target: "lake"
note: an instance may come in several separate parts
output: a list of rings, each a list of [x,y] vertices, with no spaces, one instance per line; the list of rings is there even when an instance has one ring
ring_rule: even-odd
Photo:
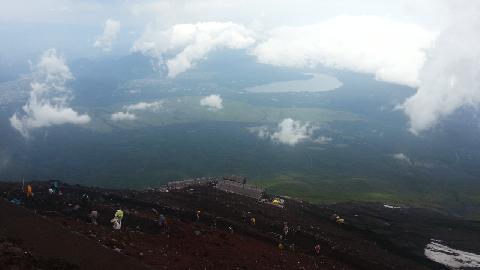
[[[245,91],[253,93],[274,93],[297,92],[313,92],[330,91],[338,88],[344,84],[335,77],[330,75],[324,74],[307,74],[312,76],[311,78],[306,80],[296,80],[279,82],[275,82],[267,84],[259,85],[252,87],[246,88]]]

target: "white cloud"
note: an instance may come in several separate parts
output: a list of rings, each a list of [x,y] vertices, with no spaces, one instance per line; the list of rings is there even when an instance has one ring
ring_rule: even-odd
[[[181,1],[177,0],[160,0],[150,1],[129,1],[133,4],[130,7],[132,13],[142,19],[157,20],[164,25],[174,24],[181,22],[218,21],[232,21],[249,26],[259,24],[267,28],[283,25],[304,25],[324,20],[342,14],[362,15],[367,14],[387,16],[397,19],[413,21],[419,23],[437,26],[445,20],[442,6],[444,1],[434,0],[398,0],[394,1],[374,0],[359,1],[355,0],[298,0],[294,1],[282,0],[200,0]]]
[[[255,1],[251,0],[201,0],[197,1],[155,0],[124,1],[120,4],[100,1],[69,1],[57,0],[39,1],[18,0],[0,8],[0,20],[12,26],[25,23],[40,26],[18,32],[13,29],[8,37],[9,42],[0,44],[0,51],[8,51],[5,57],[17,58],[14,52],[22,56],[56,40],[63,40],[59,45],[81,56],[87,53],[78,40],[85,40],[90,34],[89,30],[102,18],[114,17],[122,21],[106,20],[103,33],[95,42],[97,47],[107,50],[111,49],[120,27],[135,31],[148,22],[153,22],[136,41],[131,49],[155,57],[168,68],[169,76],[173,77],[190,68],[214,50],[226,48],[235,49],[251,49],[260,62],[281,66],[306,67],[322,64],[336,68],[375,74],[377,79],[419,87],[419,92],[400,106],[410,119],[410,130],[416,134],[433,127],[442,119],[462,107],[477,108],[480,101],[479,86],[474,78],[478,78],[478,27],[479,1],[475,0],[401,0],[395,1],[373,0],[362,1],[348,0],[300,0],[296,1],[270,0]],[[50,28],[53,23],[67,23],[78,31],[61,33]],[[45,36],[39,39],[38,32]]]
[[[258,134],[257,135],[257,136],[263,139],[267,139],[270,138],[270,132],[267,126],[261,126],[257,127],[251,127],[246,129],[252,133]]]
[[[321,136],[313,140],[314,143],[321,144],[326,144],[330,143],[333,139],[330,137]]]
[[[138,111],[149,111],[156,112],[160,109],[161,109],[163,105],[163,101],[158,100],[160,101],[148,102],[140,102],[135,104],[124,106],[123,107],[124,111],[120,111],[112,114],[111,116],[111,120],[115,121],[132,120],[136,120],[137,116],[133,113],[131,112]]]
[[[310,140],[314,130],[317,128],[309,123],[310,122],[303,123],[300,121],[294,120],[290,118],[284,118],[278,125],[276,129],[272,131],[266,126],[254,127],[248,128],[249,132],[256,133],[261,139],[269,139],[275,142],[290,145],[295,145],[303,141]],[[312,141],[318,143],[325,143],[330,142],[331,138],[324,137],[320,137]]]
[[[416,94],[405,101],[399,108],[403,109],[406,114],[410,119],[410,132],[416,134],[433,127],[442,119],[462,107],[478,108],[480,104],[480,48],[477,44],[480,44],[480,1],[462,1],[451,5],[451,9],[454,15],[451,25],[441,33],[434,46],[428,53],[428,59],[420,74],[420,84]]]
[[[343,15],[320,23],[295,27],[281,27],[273,29],[267,36],[266,40],[257,45],[252,52],[257,58],[259,62],[278,66],[299,67],[312,67],[323,65],[334,68],[374,74],[380,80],[413,86],[418,85],[418,74],[425,60],[424,50],[430,47],[436,35],[414,24],[396,22],[385,18],[374,16],[349,16]]]
[[[104,51],[111,51],[113,43],[117,38],[118,34],[120,31],[121,25],[120,21],[118,21],[111,19],[107,19],[104,25],[104,30],[102,35],[96,38],[94,43],[94,47],[102,49]]]
[[[278,66],[299,67],[314,67],[318,65],[372,74],[379,80],[396,83],[418,88],[417,93],[399,106],[410,119],[410,131],[415,134],[434,127],[443,119],[462,107],[478,109],[480,102],[480,84],[477,79],[480,74],[479,19],[480,2],[475,0],[455,1],[423,1],[405,0],[388,3],[378,0],[359,3],[347,0],[335,1],[301,1],[294,4],[287,1],[208,1],[165,1],[136,5],[137,14],[169,18],[157,25],[168,25],[180,21],[213,21],[208,23],[177,24],[165,31],[159,31],[152,27],[148,27],[132,49],[157,57],[161,61],[165,56],[170,78],[188,69],[215,48],[232,48],[216,38],[226,33],[236,32],[244,41],[240,47],[250,49],[259,62]],[[263,9],[276,4],[275,12],[264,14]],[[228,19],[236,23],[225,23],[217,22]],[[221,30],[211,32],[213,28]],[[259,43],[255,44],[255,39],[259,39]]]
[[[479,83],[475,79],[479,76],[480,49],[475,44],[479,43],[478,33],[480,26],[478,15],[479,1],[466,0],[459,3],[455,1],[434,1],[422,2],[406,0],[387,4],[374,1],[359,4],[352,1],[334,1],[330,3],[304,2],[301,8],[314,6],[313,10],[321,10],[323,4],[329,12],[320,16],[310,16],[299,18],[298,14],[279,12],[293,10],[289,2],[278,2],[279,9],[273,14],[256,14],[262,5],[268,6],[270,1],[257,4],[248,2],[248,11],[232,23],[213,22],[192,24],[178,24],[165,31],[159,31],[152,27],[148,27],[132,49],[157,57],[161,62],[165,56],[170,78],[190,68],[200,59],[204,57],[217,46],[230,48],[216,41],[220,31],[209,31],[213,24],[227,32],[239,32],[245,42],[240,48],[253,49],[249,52],[256,56],[259,62],[278,66],[299,67],[314,67],[318,65],[372,74],[379,80],[396,83],[418,88],[418,92],[400,106],[410,119],[410,130],[415,134],[433,127],[442,119],[462,107],[478,108],[480,101]],[[233,10],[242,15],[241,1],[232,1],[225,4],[217,1],[181,2],[163,1],[154,8],[140,8],[139,13],[166,14],[179,11],[171,18],[185,15],[190,21],[225,20],[221,15]],[[262,37],[256,45],[254,38]],[[279,27],[279,18],[283,25],[291,25]],[[256,18],[247,18],[254,13]],[[254,27],[255,22],[263,27]],[[258,32],[248,30],[244,25]],[[307,9],[299,13],[309,13]]]
[[[120,112],[122,111],[114,113],[111,116],[111,120],[116,121],[132,120],[136,120],[137,119],[136,115],[127,111],[128,112]]]
[[[409,157],[403,153],[395,153],[397,154],[393,154],[392,157],[397,160],[409,163],[411,163],[411,161]]]
[[[281,143],[290,145],[294,145],[302,141],[306,140],[310,138],[315,128],[311,126],[308,122],[303,125],[300,121],[296,121],[290,118],[287,118],[278,124],[278,128],[276,132],[275,132],[270,136],[272,140]]]
[[[140,102],[136,104],[125,106],[123,107],[128,111],[137,111],[148,110],[156,112],[157,111],[163,106],[163,102],[161,101],[155,101],[153,102]]]
[[[68,123],[75,124],[86,124],[91,120],[87,114],[81,115],[68,106],[71,98],[70,91],[66,86],[66,82],[74,78],[70,71],[63,58],[57,54],[56,49],[49,49],[43,53],[39,61],[34,67],[33,73],[34,79],[31,85],[31,90],[28,102],[22,108],[23,112],[14,114],[10,119],[11,125],[25,137],[29,137],[29,131],[36,128],[47,127],[54,125],[59,125]]]
[[[219,110],[223,108],[223,101],[220,95],[210,95],[200,100],[200,105],[208,107],[210,109],[215,110]]]
[[[199,60],[206,57],[208,53],[215,50],[224,48],[233,49],[242,49],[250,46],[256,41],[248,29],[241,25],[230,22],[201,22],[194,24],[177,24],[166,30],[160,30],[151,26],[147,28],[139,39],[133,44],[132,51],[139,52],[157,58],[160,64],[164,62],[163,58],[170,54],[175,54],[175,56],[166,60],[166,65],[168,69],[168,76],[172,78],[189,69]]]

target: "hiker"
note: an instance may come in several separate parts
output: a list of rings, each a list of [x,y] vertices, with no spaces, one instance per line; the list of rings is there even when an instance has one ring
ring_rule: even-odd
[[[81,197],[81,201],[85,203],[89,201],[90,200],[89,196],[85,193],[83,193]]]
[[[115,217],[119,219],[121,221],[123,218],[124,213],[123,212],[121,209],[118,209],[115,214]]]
[[[200,216],[201,212],[199,209],[197,212],[196,210],[196,221],[198,222],[200,220]]]
[[[58,181],[53,181],[51,188],[54,192],[54,194],[59,194]]]
[[[314,248],[316,254],[320,254],[321,248],[319,244],[317,244]]]
[[[286,237],[289,231],[288,223],[286,222],[284,222],[283,232],[284,232],[285,237]]]
[[[164,222],[165,232],[168,234],[172,233],[171,232],[171,226],[174,225],[173,218],[171,217],[165,217],[165,224]]]
[[[250,220],[251,225],[255,225],[256,224],[256,220],[253,216]]]
[[[98,212],[96,210],[92,210],[89,215],[90,219],[92,224],[97,225],[98,225],[97,220],[98,216]]]
[[[26,192],[27,198],[29,198],[33,197],[33,194],[32,187],[29,183],[27,186],[27,190]]]
[[[116,230],[120,230],[121,228],[121,221],[119,219],[115,218],[111,220],[111,223],[113,223],[113,228]]]
[[[80,201],[82,206],[86,208],[89,208],[91,203],[90,201],[90,197],[87,195],[89,194],[83,193],[82,197],[80,197]]]
[[[343,224],[344,224],[345,220],[339,216],[337,214],[336,219],[336,223],[340,225]]]
[[[111,221],[112,224],[113,222],[113,228],[117,230],[121,229],[121,222],[123,218],[123,211],[120,209],[118,209],[115,214],[114,218]]]
[[[164,233],[166,232],[166,219],[164,215],[162,214],[159,215],[158,225],[162,228]]]
[[[165,216],[162,214],[159,215],[158,225],[160,226],[164,226],[165,224]]]
[[[86,207],[87,206],[89,205],[90,200],[89,196],[85,193],[83,194],[82,194],[81,198],[81,202],[82,206]]]
[[[165,233],[169,233],[170,232],[170,228],[171,220],[170,218],[165,217],[164,224],[164,231]]]

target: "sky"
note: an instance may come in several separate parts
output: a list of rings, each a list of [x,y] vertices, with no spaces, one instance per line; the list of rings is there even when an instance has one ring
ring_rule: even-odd
[[[411,0],[391,1],[372,0],[368,1],[341,0],[331,1],[300,0],[295,2],[282,0],[263,0],[258,1],[248,0],[203,0],[137,1],[89,0],[79,1],[57,0],[22,0],[16,1],[0,0],[0,30],[10,38],[1,43],[1,47],[24,54],[43,51],[55,45],[64,52],[75,54],[91,54],[97,50],[85,45],[92,45],[105,26],[106,20],[113,20],[121,23],[122,29],[115,49],[128,50],[132,42],[140,36],[147,26],[155,25],[160,29],[165,29],[176,24],[206,22],[233,22],[263,32],[282,26],[302,26],[318,23],[342,15],[372,15],[391,18],[396,20],[415,23],[432,30],[442,29],[448,19],[449,13],[445,6],[440,4],[443,0],[433,0],[415,1]],[[35,41],[35,46],[26,41]]]
[[[0,0],[0,35],[4,41],[0,45],[0,65],[15,65],[17,61],[42,58],[32,72],[39,73],[38,67],[45,58],[72,59],[83,57],[105,57],[136,52],[153,57],[158,65],[165,65],[171,79],[192,68],[209,54],[219,49],[240,50],[255,57],[258,62],[275,66],[299,68],[313,68],[320,66],[371,74],[378,80],[404,85],[417,89],[417,93],[396,107],[409,118],[409,130],[416,135],[433,128],[446,117],[462,107],[478,108],[480,101],[480,86],[476,79],[480,74],[480,50],[478,46],[480,37],[480,0],[401,0],[395,1],[373,0],[362,1],[348,0],[323,1],[307,0],[288,1],[284,0],[181,0],[170,1],[134,0],[114,1],[32,0],[6,1]],[[33,88],[31,98],[24,108],[24,115],[13,119],[18,127],[27,127],[37,122],[28,120],[37,112],[31,111],[38,99]],[[70,113],[69,118],[84,123],[87,116],[78,114],[69,107],[66,99],[53,107]],[[118,119],[135,119],[133,110],[125,110],[117,115]],[[288,121],[283,126],[297,128],[302,126]],[[51,100],[43,100],[40,105],[51,104]],[[43,79],[43,86],[48,88],[48,80]],[[60,117],[56,121],[65,121]]]

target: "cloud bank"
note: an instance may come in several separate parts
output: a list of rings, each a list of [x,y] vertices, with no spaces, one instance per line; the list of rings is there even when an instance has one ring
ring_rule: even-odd
[[[230,22],[201,22],[194,24],[177,24],[166,30],[160,30],[152,26],[147,27],[142,36],[133,44],[132,51],[142,53],[157,58],[160,64],[166,63],[168,70],[168,76],[172,78],[189,69],[199,60],[206,57],[209,52],[216,50],[225,48],[230,49],[243,49],[252,45],[255,41],[251,32],[244,26]],[[175,55],[170,58],[171,54]]]
[[[200,105],[208,107],[210,109],[215,110],[219,110],[223,108],[223,101],[220,95],[210,95],[200,100]]]
[[[450,6],[454,15],[450,26],[440,34],[433,47],[428,53],[428,59],[420,74],[420,83],[417,93],[405,101],[400,107],[410,119],[410,131],[415,134],[434,127],[442,119],[462,107],[478,108],[480,104],[480,48],[477,44],[480,44],[480,1],[461,1]]]
[[[166,30],[159,30],[154,27],[147,27],[140,39],[136,41],[132,49],[157,58],[161,64],[164,58],[169,77],[173,77],[189,69],[199,60],[206,57],[210,51],[222,48],[246,49],[257,58],[257,62],[278,66],[304,68],[311,68],[321,65],[337,69],[372,74],[379,80],[413,87],[418,89],[417,93],[398,106],[409,118],[410,131],[415,135],[436,126],[440,120],[450,115],[460,108],[467,107],[477,109],[480,103],[480,85],[477,79],[480,75],[480,49],[478,45],[480,41],[480,24],[479,20],[480,2],[472,0],[464,1],[431,1],[421,4],[414,1],[404,1],[394,4],[381,4],[384,8],[396,11],[403,9],[400,15],[385,17],[386,12],[345,12],[345,6],[356,6],[352,10],[362,10],[363,4],[338,5],[338,11],[345,13],[371,15],[354,15],[322,16],[308,22],[287,21],[287,26],[274,25],[258,27],[241,20],[237,23],[212,21],[193,24],[177,24]],[[168,10],[173,5],[161,5],[160,10]],[[369,10],[379,4],[371,2]],[[419,16],[415,19],[410,16],[412,12]],[[286,9],[289,4],[281,3]]]
[[[111,114],[111,120],[115,121],[134,120],[138,119],[136,114],[133,113],[136,111],[149,111],[156,112],[162,108],[163,106],[163,101],[158,100],[160,101],[148,102],[140,102],[135,104],[123,106],[123,111],[121,111]]]
[[[96,38],[94,43],[94,47],[102,49],[104,51],[111,51],[113,43],[116,40],[121,28],[121,24],[120,21],[118,21],[111,19],[107,19],[104,25],[104,29],[103,34]]]
[[[259,62],[278,66],[297,67],[301,68],[322,65],[333,68],[373,74],[380,80],[412,86],[419,85],[418,74],[424,63],[426,58],[424,50],[430,47],[435,37],[435,33],[430,32],[414,24],[401,23],[375,16],[348,16],[344,15],[316,24],[294,27],[280,27],[274,29],[267,35],[267,39],[256,46],[253,51]]]
[[[71,94],[70,89],[66,87],[66,83],[74,78],[65,62],[64,58],[58,55],[55,49],[49,49],[43,53],[39,61],[33,68],[33,75],[34,79],[30,86],[31,88],[29,99],[26,104],[22,107],[22,112],[15,113],[10,119],[11,125],[25,137],[29,137],[29,131],[33,129],[70,123],[71,124],[85,124],[90,121],[90,117],[85,114],[80,114],[68,106],[71,99]]]
[[[79,41],[90,37],[89,27],[101,18],[116,17],[123,23],[110,19],[105,22],[103,33],[95,41],[94,46],[107,51],[111,49],[121,27],[139,31],[139,25],[154,21],[133,44],[132,50],[152,56],[168,68],[168,76],[172,78],[189,69],[211,52],[218,49],[246,49],[256,56],[259,62],[278,66],[307,67],[319,65],[373,74],[377,79],[417,87],[419,92],[400,106],[410,120],[410,129],[415,135],[436,126],[438,122],[460,108],[467,107],[477,108],[479,101],[479,87],[474,78],[478,78],[478,26],[479,2],[475,0],[430,0],[420,1],[410,0],[388,1],[375,0],[363,1],[344,0],[330,1],[301,0],[296,2],[268,0],[263,1],[243,0],[221,1],[217,0],[185,1],[164,0],[160,1],[141,0],[106,3],[96,0],[78,3],[55,0],[46,4],[23,0],[9,3],[0,10],[2,22],[30,22],[36,25],[26,34],[10,35],[8,39],[16,41],[3,44],[3,50],[8,52],[37,50],[43,46],[42,40],[54,37],[58,39],[59,31],[45,31],[50,23],[66,23],[79,26],[79,32],[62,34],[61,39],[69,42],[59,45],[82,54],[84,50]],[[36,39],[38,33],[50,35]],[[32,42],[23,42],[25,37],[31,37]],[[32,8],[25,9],[25,4]]]

